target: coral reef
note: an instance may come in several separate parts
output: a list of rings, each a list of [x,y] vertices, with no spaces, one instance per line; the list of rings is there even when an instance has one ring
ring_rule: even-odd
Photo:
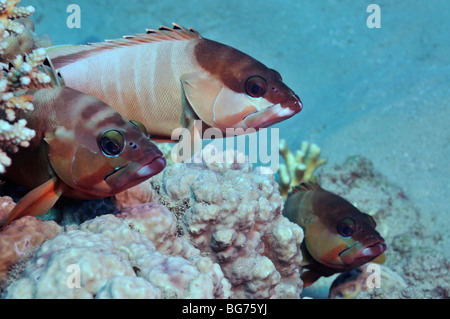
[[[141,184],[118,195],[116,201],[121,213],[104,215],[75,226],[66,227],[67,231],[47,241],[36,251],[18,280],[14,281],[3,293],[2,298],[210,298],[299,298],[302,288],[299,269],[302,258],[300,248],[304,233],[299,226],[288,221],[281,213],[283,201],[278,191],[274,176],[246,164],[205,162],[201,164],[174,163],[162,173]],[[79,287],[67,267],[80,270]]]
[[[6,63],[12,60],[14,60],[17,55],[30,54],[35,48],[48,47],[52,45],[50,38],[46,35],[42,36],[37,36],[34,32],[34,24],[29,17],[36,11],[33,6],[22,7],[16,7],[20,0],[0,0],[0,36],[1,40],[0,49],[0,62]]]
[[[34,7],[30,6],[25,8],[21,7],[16,7],[20,0],[0,0],[0,21],[2,33],[2,38],[9,38],[10,36],[21,35],[24,31],[24,25],[13,20],[21,18],[27,17],[34,13],[35,11]]]
[[[45,241],[57,235],[61,231],[61,227],[52,221],[42,221],[32,217],[28,216],[15,221],[4,230],[0,234],[0,292],[3,286],[7,286],[23,269],[18,265],[23,263]],[[0,221],[11,210],[13,209],[15,205],[11,198],[5,196],[0,198]],[[9,280],[3,280],[9,276]]]
[[[172,157],[172,148],[176,146],[176,143],[168,142],[157,142],[153,141],[153,142],[163,154],[163,155],[166,160],[166,166],[171,165],[175,162],[174,161]],[[176,153],[174,151],[174,157]]]
[[[34,50],[38,48],[46,48],[52,46],[53,44],[49,36],[47,35],[36,35],[34,31],[34,24],[30,18],[21,18],[14,21],[19,25],[22,25],[22,33],[7,37],[2,39],[2,51],[0,55],[0,62],[8,63],[9,61],[14,60],[15,57],[20,54],[30,54]],[[1,31],[1,24],[0,29]]]
[[[51,87],[51,78],[46,74],[38,70],[38,66],[42,63],[45,58],[45,49],[37,49],[24,59],[22,55],[19,55],[15,58],[6,74],[1,73],[0,82],[0,92],[1,96],[0,109],[4,112],[5,118],[0,118],[0,173],[5,172],[5,166],[9,166],[11,162],[6,152],[14,153],[18,151],[18,146],[27,147],[35,134],[34,130],[26,128],[27,123],[25,119],[20,119],[16,121],[16,111],[32,111],[33,107],[32,103],[33,97],[22,92],[27,88],[43,87],[47,85]]]
[[[224,277],[220,267],[204,256],[185,239],[177,237],[175,216],[163,206],[149,203],[135,205],[127,208],[119,215],[104,215],[84,223],[77,227],[55,237],[42,245],[32,259],[19,280],[13,283],[4,294],[3,298],[227,298],[230,294],[230,285]]]
[[[232,286],[232,296],[236,298],[298,298],[302,288],[302,283],[299,276],[299,267],[302,258],[299,246],[303,239],[303,232],[299,226],[288,221],[281,213],[283,202],[273,175],[263,173],[264,168],[253,169],[249,163],[240,164],[236,162],[223,164],[211,162],[206,159],[203,164],[186,164],[176,163],[167,167],[163,173],[136,187],[116,196],[119,206],[124,207],[136,202],[152,200],[168,207],[176,215],[178,234],[189,240],[197,248],[219,265]]]
[[[30,25],[28,20],[22,20],[21,23],[15,20],[31,15],[34,11],[34,7],[21,8],[16,6],[19,1],[15,0],[0,0],[0,61],[6,62],[10,60],[12,61],[8,69],[0,73],[0,109],[2,113],[0,117],[0,173],[5,173],[5,168],[12,163],[6,152],[12,153],[17,152],[19,146],[23,147],[27,147],[36,133],[32,130],[25,127],[27,123],[25,119],[17,119],[17,113],[24,111],[31,111],[33,108],[32,102],[33,98],[28,94],[24,94],[24,91],[30,88],[50,86],[51,80],[49,76],[38,70],[38,66],[42,63],[45,58],[45,51],[43,48],[32,51],[30,55],[25,57],[22,54],[30,52],[35,46],[33,35],[26,33],[30,30],[24,25]]]
[[[280,192],[285,199],[292,186],[297,186],[300,182],[307,182],[313,180],[313,175],[319,166],[323,165],[328,161],[325,159],[320,157],[321,149],[315,144],[310,144],[305,141],[302,142],[300,148],[296,151],[295,156],[289,148],[285,139],[281,139],[280,144],[279,151],[285,161],[285,164],[280,164],[279,173],[280,176],[279,181]]]
[[[15,203],[11,197],[7,196],[2,196],[4,197],[0,197],[0,221],[4,219],[10,211],[14,208],[15,204]]]

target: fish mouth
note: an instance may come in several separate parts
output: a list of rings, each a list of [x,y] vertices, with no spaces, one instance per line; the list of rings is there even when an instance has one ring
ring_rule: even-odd
[[[384,241],[380,240],[367,246],[361,247],[362,245],[360,243],[356,243],[340,252],[339,256],[345,265],[350,265],[353,267],[358,267],[372,260],[383,253],[386,250],[387,246]]]
[[[164,157],[163,158],[162,153],[161,153],[151,161],[135,172],[135,175],[139,177],[143,177],[156,175],[164,169],[166,165],[166,161]]]
[[[166,161],[161,152],[157,152],[159,153],[155,153],[151,160],[146,163],[142,165],[136,162],[132,162],[126,165],[116,168],[112,171],[104,176],[104,180],[114,188],[116,193],[122,191],[138,184],[155,175],[159,173],[164,169],[166,165]]]
[[[256,111],[248,114],[242,119],[242,123],[244,123],[247,128],[265,128],[282,121],[291,117],[297,113],[302,109],[301,102],[297,101],[293,105],[293,107],[288,107],[284,106],[280,103],[271,105],[261,110]]]
[[[387,246],[384,242],[380,242],[372,245],[368,246],[357,254],[355,257],[356,260],[362,260],[369,259],[363,263],[370,261],[381,254],[386,250]]]

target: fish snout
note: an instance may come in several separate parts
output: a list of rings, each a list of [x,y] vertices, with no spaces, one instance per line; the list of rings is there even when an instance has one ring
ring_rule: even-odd
[[[292,107],[292,109],[298,113],[299,112],[303,109],[303,105],[302,101],[301,101],[299,96],[297,94],[293,93],[293,95],[295,99],[295,101]]]
[[[303,108],[303,104],[298,95],[293,92],[292,91],[292,95],[288,97],[286,101],[281,103],[281,107],[287,110],[289,110],[290,116],[300,112]]]

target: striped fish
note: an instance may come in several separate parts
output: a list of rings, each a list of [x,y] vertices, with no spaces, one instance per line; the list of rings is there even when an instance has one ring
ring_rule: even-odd
[[[110,105],[124,117],[137,119],[145,126],[153,137],[163,141],[170,141],[172,132],[177,128],[194,129],[194,120],[202,120],[203,128],[214,127],[226,132],[226,128],[263,128],[291,117],[302,109],[302,104],[298,96],[284,84],[279,73],[240,51],[228,46],[202,37],[194,29],[186,29],[174,23],[174,28],[162,27],[158,30],[147,30],[146,34],[125,37],[120,39],[86,45],[53,47],[48,49],[48,53],[56,69],[62,74],[67,86],[93,96]]]
[[[60,196],[82,199],[95,199],[111,196],[135,185],[162,171],[166,163],[159,149],[151,141],[145,128],[138,121],[127,121],[108,105],[98,99],[65,86],[54,73],[45,69],[56,80],[53,88],[42,89],[32,92],[34,99],[34,111],[25,116],[29,128],[37,131],[28,148],[20,148],[19,152],[12,156],[12,164],[5,173],[5,178],[33,190],[18,202],[3,224],[2,229],[15,219],[28,215],[38,216],[46,213],[54,204]]]

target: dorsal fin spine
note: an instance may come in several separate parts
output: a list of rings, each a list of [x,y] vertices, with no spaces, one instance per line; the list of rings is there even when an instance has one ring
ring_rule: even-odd
[[[48,53],[56,68],[58,69],[79,59],[82,59],[96,54],[100,51],[121,48],[150,43],[154,43],[166,41],[186,41],[203,38],[193,28],[187,29],[174,23],[174,28],[164,27],[160,27],[160,30],[146,29],[146,34],[137,34],[133,36],[128,35],[120,39],[106,40],[104,42],[92,43],[80,46],[62,46],[58,48],[52,48]]]
[[[321,188],[319,184],[315,182],[301,182],[299,185],[292,187],[292,193],[302,192],[316,190]]]

